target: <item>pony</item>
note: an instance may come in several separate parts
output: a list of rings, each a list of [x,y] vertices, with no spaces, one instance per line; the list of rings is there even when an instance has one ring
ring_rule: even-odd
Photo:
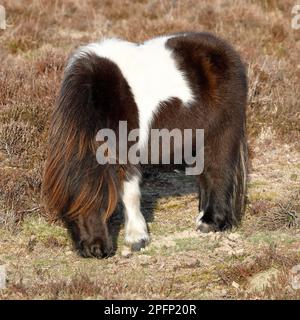
[[[149,143],[149,131],[154,128],[161,129],[203,129],[205,134],[204,143],[204,164],[202,172],[195,177],[199,190],[199,204],[195,227],[200,233],[223,231],[239,224],[245,209],[247,170],[246,110],[248,85],[245,67],[239,55],[226,41],[206,32],[187,32],[157,37],[138,44],[115,38],[89,44],[81,47],[73,53],[67,62],[57,103],[53,113],[49,131],[48,146],[42,185],[42,190],[47,208],[64,220],[80,256],[101,258],[111,256],[114,251],[107,224],[119,201],[123,203],[125,219],[125,242],[135,250],[145,246],[150,239],[146,222],[141,210],[140,199],[141,165],[137,163],[123,163],[119,162],[99,164],[96,155],[99,144],[95,138],[99,129],[108,128],[116,133],[117,139],[121,138],[118,127],[120,121],[126,121],[129,130],[138,129],[140,133],[139,142],[140,149]]]

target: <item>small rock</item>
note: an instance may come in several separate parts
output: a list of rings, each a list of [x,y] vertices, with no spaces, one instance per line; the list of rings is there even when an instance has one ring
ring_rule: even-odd
[[[232,287],[237,288],[235,289],[239,289],[240,286],[239,285],[237,282],[233,281],[232,283]]]
[[[141,265],[144,266],[149,265],[151,262],[151,257],[146,255],[139,255],[138,258],[139,260]]]
[[[215,250],[216,253],[225,254],[230,255],[228,256],[233,256],[235,254],[235,250],[230,246],[228,244],[224,244],[226,245],[223,245],[219,247]]]
[[[211,238],[212,238],[212,241],[219,241],[221,237],[221,236],[220,232],[217,232],[213,234]]]
[[[246,265],[253,265],[255,262],[255,257],[253,256],[248,256],[244,259],[243,260],[243,264]]]
[[[130,258],[128,257],[132,256],[133,253],[132,252],[130,249],[131,248],[126,247],[123,247],[122,251],[121,252],[121,256],[125,258]]]
[[[227,295],[227,290],[226,289],[222,289],[220,293],[221,296],[224,297]]]
[[[252,292],[259,291],[260,291],[267,287],[271,285],[272,280],[273,280],[278,276],[279,272],[280,271],[274,268],[272,268],[265,271],[259,273],[255,275],[249,279],[249,288]]]
[[[0,265],[0,289],[5,289],[6,285],[6,269],[5,265]]]
[[[159,271],[163,270],[164,268],[165,270],[165,263],[162,263],[158,268]]]
[[[66,250],[65,255],[70,255],[74,252],[70,251],[67,251]]]
[[[241,236],[237,233],[231,233],[226,237],[229,239],[233,241],[235,241],[239,239],[240,237]]]
[[[296,290],[300,289],[300,265],[295,265],[290,271],[290,277],[291,287],[295,290]]]
[[[245,250],[242,248],[240,249],[238,249],[234,251],[234,255],[238,257],[243,256],[245,254]]]

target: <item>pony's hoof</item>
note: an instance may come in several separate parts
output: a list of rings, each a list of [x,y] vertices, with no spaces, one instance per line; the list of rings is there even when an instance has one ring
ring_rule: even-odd
[[[223,232],[232,228],[232,226],[230,223],[226,222],[219,223],[213,222],[207,223],[209,222],[204,222],[201,218],[198,222],[197,220],[197,225],[196,230],[203,233],[216,232]]]
[[[131,244],[131,250],[134,251],[139,251],[143,248],[145,248],[149,241],[150,240],[142,239],[138,242],[134,243]]]
[[[131,239],[130,237],[126,237],[125,242],[131,249],[133,251],[139,251],[143,248],[145,248],[148,243],[149,243],[150,239],[148,234],[138,239]]]
[[[196,230],[202,233],[216,232],[220,230],[219,229],[217,225],[213,222],[209,223],[203,221],[204,213],[203,211],[200,211],[199,214],[196,219]]]
[[[213,224],[209,224],[205,222],[204,223],[202,219],[204,215],[204,212],[202,211],[200,211],[199,214],[196,219],[196,230],[203,233],[208,233],[215,230]]]
[[[213,225],[215,224],[209,224],[201,221],[197,226],[197,231],[204,233],[214,232],[217,231],[215,226]]]

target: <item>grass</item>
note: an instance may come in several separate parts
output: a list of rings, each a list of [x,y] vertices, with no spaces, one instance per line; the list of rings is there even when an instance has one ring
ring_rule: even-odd
[[[44,219],[46,218],[33,216],[25,219],[22,224],[22,232],[25,237],[30,237],[33,241],[37,242],[37,241],[41,242],[45,245],[51,245],[61,247],[65,247],[68,243],[70,246],[69,236],[67,233],[66,229],[60,226],[54,225],[56,224],[51,224]]]
[[[236,1],[156,0],[125,1],[67,0],[50,1],[42,0],[6,0],[1,3],[6,9],[8,28],[0,31],[0,264],[6,264],[8,273],[7,289],[0,291],[0,299],[77,299],[156,298],[269,299],[300,299],[300,291],[291,289],[289,271],[292,266],[299,264],[299,225],[300,129],[299,125],[300,31],[291,29],[291,8],[295,4],[293,0],[252,0],[245,3]],[[106,37],[118,37],[137,42],[162,34],[187,30],[210,31],[226,39],[237,48],[248,68],[249,84],[248,121],[247,125],[251,162],[250,182],[246,215],[240,228],[231,233],[200,235],[193,230],[198,204],[194,181],[180,173],[161,173],[148,179],[143,186],[143,211],[147,218],[152,240],[148,248],[129,257],[122,256],[123,240],[123,220],[118,212],[116,218],[121,223],[121,231],[117,239],[118,249],[115,256],[106,260],[86,260],[76,256],[65,228],[46,212],[40,198],[41,180],[50,115],[57,96],[65,63],[70,53],[80,45]],[[248,282],[254,277],[274,267],[279,271],[277,280],[260,292],[252,292]],[[238,289],[232,286],[233,281],[239,284]]]

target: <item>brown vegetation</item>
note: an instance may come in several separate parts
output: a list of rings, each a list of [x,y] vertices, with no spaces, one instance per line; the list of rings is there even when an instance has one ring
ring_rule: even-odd
[[[28,1],[6,0],[2,3],[7,13],[7,29],[0,31],[0,264],[5,263],[9,266],[9,280],[8,289],[0,294],[0,298],[28,298],[32,297],[59,298],[97,297],[102,298],[126,297],[195,298],[299,298],[299,291],[293,291],[288,284],[287,270],[294,264],[299,264],[299,230],[300,128],[300,60],[300,30],[291,29],[291,8],[295,4],[293,0],[209,1],[184,0],[96,1],[63,0],[53,1],[40,0]],[[110,273],[104,286],[104,279],[94,280],[92,273],[84,275],[77,270],[68,274],[58,282],[53,281],[54,273],[43,277],[47,264],[52,265],[53,261],[41,266],[37,262],[45,247],[52,255],[61,249],[60,264],[77,262],[87,264],[77,257],[64,256],[68,242],[61,233],[59,225],[48,222],[35,225],[30,219],[42,219],[47,216],[40,202],[40,188],[49,119],[58,91],[65,62],[72,50],[80,45],[100,38],[113,36],[125,38],[131,41],[140,41],[162,34],[185,30],[210,31],[228,40],[237,48],[248,67],[250,86],[248,113],[248,131],[252,164],[247,214],[240,232],[244,238],[242,246],[248,256],[254,256],[252,264],[247,265],[242,262],[226,260],[227,254],[222,258],[222,266],[218,255],[208,258],[209,254],[214,255],[214,248],[209,249],[206,241],[197,247],[199,239],[194,237],[176,242],[176,231],[192,230],[197,204],[188,180],[173,181],[174,191],[184,189],[185,196],[175,195],[175,200],[171,200],[167,194],[155,206],[155,217],[150,227],[161,231],[162,238],[174,235],[176,246],[157,247],[154,240],[148,251],[151,263],[138,267],[144,276],[127,283]],[[259,294],[249,293],[246,279],[274,265],[281,271],[277,282]],[[264,251],[262,259],[255,256],[256,246],[251,241],[258,238],[264,250],[273,242],[272,234],[289,238],[278,242],[279,252]],[[166,183],[162,178],[150,186],[146,184],[144,206],[147,213],[147,203],[151,201],[151,190],[164,192]],[[111,262],[102,261],[100,267],[106,269],[104,264],[124,263],[124,273],[136,264],[118,256]],[[20,281],[18,275],[46,280],[47,286]],[[178,251],[182,258],[182,265],[168,276],[158,267],[163,263],[168,264],[167,270],[178,267]],[[152,280],[152,265],[158,268],[156,280]],[[231,281],[240,282],[240,290],[232,289]],[[184,253],[191,251],[194,255],[191,262]],[[194,263],[200,256],[204,263],[207,255],[207,264]],[[181,222],[181,229],[176,225],[177,217]],[[141,261],[138,254],[133,261]],[[220,244],[216,240],[215,249]],[[37,240],[30,239],[33,234]]]

